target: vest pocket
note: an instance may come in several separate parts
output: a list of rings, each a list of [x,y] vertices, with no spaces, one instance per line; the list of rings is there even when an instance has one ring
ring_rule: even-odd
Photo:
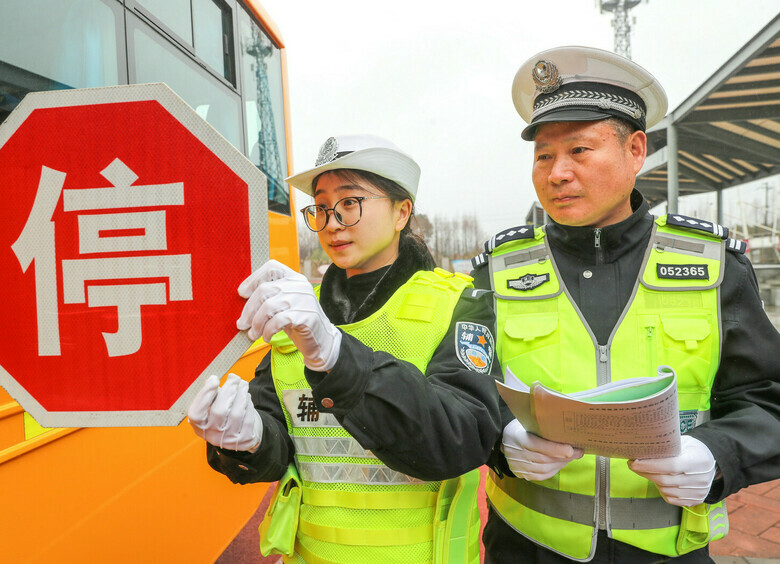
[[[671,339],[683,345],[686,350],[694,350],[698,348],[701,342],[708,338],[710,334],[710,323],[703,317],[679,317],[666,314],[661,316],[665,334]]]
[[[548,386],[560,389],[561,362],[560,357],[560,335],[558,330],[559,316],[557,312],[547,312],[532,314],[507,316],[503,329],[503,339],[501,355],[514,374],[528,383],[538,380]]]
[[[712,334],[712,322],[709,316],[684,314],[664,314],[660,315],[663,332],[663,346],[666,352],[666,363],[674,368],[678,373],[693,377],[699,388],[709,388],[709,380],[713,341]]]

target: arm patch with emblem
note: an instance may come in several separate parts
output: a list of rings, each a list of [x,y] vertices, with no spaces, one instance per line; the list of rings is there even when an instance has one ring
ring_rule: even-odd
[[[468,322],[456,322],[455,333],[457,356],[461,363],[467,368],[472,371],[484,374],[490,373],[494,357],[495,345],[494,337],[487,326],[481,324]]]

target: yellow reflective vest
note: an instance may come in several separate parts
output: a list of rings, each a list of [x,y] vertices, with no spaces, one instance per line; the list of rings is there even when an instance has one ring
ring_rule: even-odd
[[[492,287],[495,293],[497,321],[497,355],[501,365],[529,384],[535,381],[567,394],[626,378],[656,375],[658,365],[670,365],[677,373],[681,432],[709,419],[710,393],[719,361],[720,331],[718,288],[722,280],[726,244],[712,235],[672,227],[662,218],[656,220],[634,292],[606,344],[599,346],[561,280],[542,228],[536,229],[533,238],[515,240],[496,247],[489,258]],[[606,529],[612,538],[651,552],[673,556],[701,547],[728,532],[725,508],[722,504],[685,509],[665,503],[654,484],[629,470],[625,460],[587,455],[570,463],[554,477],[538,482],[490,473],[486,488],[491,504],[511,527],[540,545],[575,560],[586,561],[593,557],[598,529]]]
[[[412,563],[478,563],[479,518],[476,497],[479,473],[475,470],[459,480],[440,482],[426,482],[388,468],[370,451],[364,449],[338,422],[332,414],[319,412],[304,374],[303,357],[283,332],[272,338],[271,365],[274,383],[295,448],[295,463],[302,482],[300,515],[293,557],[284,557],[284,563],[352,563],[356,564],[393,562]],[[437,269],[418,272],[396,291],[382,308],[365,319],[339,328],[375,350],[382,350],[413,364],[424,373],[433,354],[448,330],[453,311],[463,290],[471,285],[471,278]]]

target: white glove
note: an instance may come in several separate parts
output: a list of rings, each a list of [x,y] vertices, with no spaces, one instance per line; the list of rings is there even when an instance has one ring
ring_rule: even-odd
[[[327,371],[334,366],[339,356],[342,334],[329,320],[323,311],[308,280],[302,275],[274,260],[270,260],[241,283],[238,289],[239,295],[248,299],[237,323],[238,330],[249,330],[248,336],[253,340],[262,336],[267,343],[275,333],[284,330],[303,356],[305,365],[312,370]]]
[[[631,460],[627,463],[631,470],[643,477],[655,483],[665,501],[670,504],[681,506],[692,506],[703,502],[710,490],[716,470],[716,462],[711,452],[702,442],[689,435],[681,435],[681,451],[678,456],[666,458],[654,459]]]
[[[208,378],[203,387],[194,399],[188,410],[188,419],[196,434],[213,445],[230,450],[255,452],[260,445],[263,427],[262,420],[255,408],[248,392],[248,384],[238,376],[231,373],[222,387],[219,386],[219,379],[213,375]]]
[[[528,480],[539,481],[547,479],[555,475],[571,461],[581,458],[584,454],[583,450],[567,444],[550,441],[527,432],[519,421],[515,419],[508,424],[504,429],[501,449],[513,474]]]

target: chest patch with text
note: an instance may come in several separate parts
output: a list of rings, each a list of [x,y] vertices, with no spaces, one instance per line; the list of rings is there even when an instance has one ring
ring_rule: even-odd
[[[656,264],[657,277],[660,279],[700,279],[705,280],[709,279],[708,265],[704,264]]]

